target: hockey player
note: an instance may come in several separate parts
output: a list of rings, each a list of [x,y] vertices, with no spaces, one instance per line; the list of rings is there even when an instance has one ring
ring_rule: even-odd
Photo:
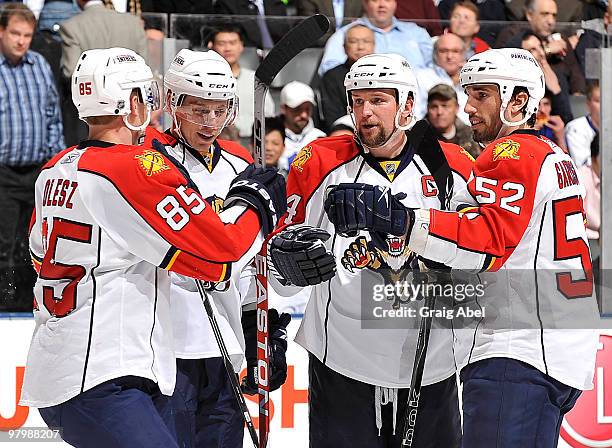
[[[476,162],[470,178],[466,198],[474,205],[457,212],[428,209],[407,210],[397,197],[376,187],[357,185],[341,185],[329,194],[328,215],[339,232],[354,229],[389,232],[388,218],[395,223],[392,233],[406,236],[410,248],[422,256],[458,269],[494,272],[479,274],[486,288],[477,305],[484,313],[474,327],[457,331],[455,351],[463,387],[463,410],[464,446],[472,448],[507,447],[556,447],[563,416],[573,407],[581,391],[592,387],[597,343],[596,318],[590,257],[584,222],[582,203],[584,189],[580,184],[571,158],[555,144],[533,130],[539,101],[544,96],[544,78],[541,68],[529,52],[518,49],[494,49],[472,56],[459,75],[469,97],[465,109],[469,115],[475,140],[486,146]],[[379,203],[391,205],[385,213]]]
[[[217,138],[223,128],[232,124],[238,112],[238,98],[236,94],[236,82],[229,65],[216,51],[199,52],[183,49],[176,55],[164,77],[165,95],[165,109],[172,118],[171,128],[165,133],[148,131],[145,143],[156,138],[165,144],[165,150],[182,165],[201,194],[216,212],[220,213],[234,177],[254,162],[248,151],[236,143]],[[174,344],[177,361],[177,381],[173,399],[179,445],[186,447],[241,447],[243,440],[243,417],[232,391],[220,352],[202,302],[193,279],[171,273],[171,308],[174,324]],[[231,277],[225,282],[209,284],[209,294],[226,345],[236,372],[240,372],[245,350],[245,336],[249,337],[247,351],[249,368],[256,363],[256,332],[254,268],[249,264],[263,243],[263,233],[253,239],[251,247],[244,256],[232,264]],[[290,320],[290,314],[279,315],[270,309],[272,391],[281,386],[286,376],[285,350],[287,346],[286,327]],[[249,376],[254,384],[252,369],[248,368]],[[241,316],[245,326],[245,335],[241,323]]]
[[[297,286],[315,285],[295,340],[309,352],[309,423],[310,446],[315,448],[336,446],[399,447],[402,439],[400,427],[406,407],[418,332],[405,326],[402,318],[395,327],[367,329],[372,316],[362,315],[363,307],[373,296],[364,289],[360,300],[361,282],[378,275],[400,278],[408,271],[415,258],[402,239],[389,235],[374,241],[367,232],[335,232],[323,209],[326,188],[344,182],[369,183],[406,194],[405,206],[446,209],[453,204],[456,193],[465,188],[472,161],[459,146],[438,142],[426,121],[417,122],[409,132],[417,85],[412,71],[403,57],[389,53],[364,56],[354,63],[345,79],[349,110],[355,125],[355,136],[342,136],[319,139],[302,149],[292,164],[288,178],[288,214],[280,224],[286,227],[270,240],[269,255],[276,278],[269,278],[276,291],[289,295]],[[458,447],[460,443],[460,424],[451,331],[439,328],[432,331],[420,398],[422,402],[413,447]]]
[[[127,49],[115,48],[83,52],[72,78],[72,97],[81,117],[89,124],[89,139],[56,155],[42,170],[36,184],[36,204],[30,231],[30,251],[39,276],[34,290],[36,326],[29,351],[20,404],[38,408],[48,426],[62,428],[62,438],[72,445],[94,447],[176,447],[169,395],[173,392],[176,376],[169,299],[169,271],[209,281],[226,281],[231,275],[231,263],[246,252],[263,225],[267,232],[276,223],[275,212],[285,212],[284,180],[269,170],[245,170],[230,187],[225,202],[234,204],[224,212],[223,221],[203,199],[192,184],[164,153],[134,145],[147,125],[152,111],[159,107],[159,94],[150,69],[141,57]]]

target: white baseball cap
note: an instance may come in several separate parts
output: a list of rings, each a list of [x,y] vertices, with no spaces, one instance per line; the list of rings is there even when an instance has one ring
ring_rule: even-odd
[[[310,102],[311,104],[316,105],[315,100],[314,92],[311,87],[304,83],[297,81],[292,81],[284,86],[280,93],[280,105],[285,105],[291,108],[295,108],[306,102]]]

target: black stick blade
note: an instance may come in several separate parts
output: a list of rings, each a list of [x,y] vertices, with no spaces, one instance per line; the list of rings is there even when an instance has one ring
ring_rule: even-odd
[[[284,35],[281,39],[271,50],[261,63],[255,73],[255,77],[266,85],[270,86],[274,78],[283,67],[292,59],[304,49],[314,44],[319,39],[324,36],[330,27],[330,23],[327,17],[321,14],[317,14],[305,19]]]

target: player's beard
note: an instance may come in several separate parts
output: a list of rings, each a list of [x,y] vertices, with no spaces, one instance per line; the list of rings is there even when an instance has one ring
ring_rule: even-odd
[[[497,139],[503,123],[502,123],[500,118],[497,116],[492,124],[483,126],[484,129],[480,130],[473,127],[472,129],[473,133],[473,138],[475,142],[485,144],[489,143]]]
[[[366,137],[360,128],[359,137],[361,141],[365,146],[373,148],[378,147],[384,144],[390,137],[390,133],[386,134],[382,124],[378,124],[374,127],[379,131],[374,133],[370,133]]]

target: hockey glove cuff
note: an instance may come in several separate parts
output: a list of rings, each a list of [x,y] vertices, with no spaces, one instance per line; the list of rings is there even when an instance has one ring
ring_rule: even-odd
[[[257,168],[253,165],[250,165],[233,180],[225,200],[225,206],[227,207],[237,200],[242,200],[257,210],[261,218],[263,232],[265,237],[272,232],[281,216],[284,215],[287,209],[285,179],[273,168]]]
[[[343,183],[328,189],[324,207],[328,217],[339,234],[344,235],[354,234],[361,230],[365,230],[402,237],[406,235],[411,225],[411,217],[407,209],[400,201],[407,196],[403,193],[394,195],[388,187],[358,183]]]

